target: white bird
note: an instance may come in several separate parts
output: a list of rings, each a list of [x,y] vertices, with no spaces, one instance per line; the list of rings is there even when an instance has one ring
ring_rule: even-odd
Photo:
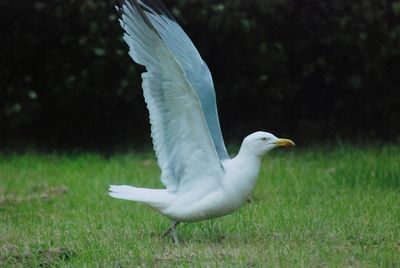
[[[123,186],[110,185],[109,195],[115,198],[142,202],[171,219],[170,231],[175,242],[178,243],[175,226],[180,222],[194,222],[223,216],[231,213],[240,208],[251,195],[257,181],[263,154],[278,146],[294,146],[293,140],[281,139],[269,133],[260,131],[247,136],[244,140],[237,156],[231,159],[226,150],[219,125],[214,88],[210,71],[189,38],[159,0],[120,0],[117,9],[120,16],[120,23],[124,31],[124,38],[130,49],[129,53],[135,62],[145,66],[147,71],[142,74],[143,82],[142,86],[145,99],[150,116],[152,138],[161,173],[161,181],[167,189],[148,189],[122,185]]]

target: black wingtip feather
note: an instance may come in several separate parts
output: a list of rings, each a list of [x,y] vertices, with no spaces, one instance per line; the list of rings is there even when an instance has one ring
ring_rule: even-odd
[[[152,9],[153,13],[155,12],[160,15],[163,15],[172,20],[174,20],[174,19],[172,15],[163,3],[162,1],[158,0],[139,0],[139,2],[141,2]]]
[[[163,15],[172,20],[174,20],[174,18],[161,1],[157,0],[116,0],[116,4],[117,12],[118,16],[121,18],[123,14],[125,14],[124,10],[124,6],[126,6],[128,2],[138,13],[146,24],[159,36],[161,37],[145,13],[146,12],[161,15]]]
[[[136,12],[137,12],[148,27],[152,30],[158,35],[160,35],[159,34],[144,12],[142,8],[136,0],[118,0],[119,7],[119,11],[118,14],[121,19],[123,15],[126,14],[124,7],[127,8],[127,3],[129,3]]]

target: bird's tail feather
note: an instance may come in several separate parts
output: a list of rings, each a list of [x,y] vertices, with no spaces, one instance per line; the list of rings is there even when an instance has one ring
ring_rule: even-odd
[[[161,189],[154,189],[140,188],[124,185],[110,185],[109,190],[109,195],[114,198],[135,201],[144,203],[154,208],[159,210],[163,208],[169,204],[171,200],[171,197],[167,190]]]

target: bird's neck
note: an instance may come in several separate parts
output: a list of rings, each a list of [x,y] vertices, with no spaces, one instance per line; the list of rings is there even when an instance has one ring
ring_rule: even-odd
[[[228,175],[226,178],[226,186],[229,191],[230,188],[230,192],[236,192],[237,197],[243,201],[247,199],[252,193],[256,183],[258,177],[261,164],[261,157],[241,149],[236,157],[231,160],[230,161],[226,168]]]
[[[234,162],[235,160],[237,166],[244,171],[245,175],[248,179],[252,180],[252,179],[256,180],[258,176],[262,160],[262,157],[259,156],[248,150],[244,148],[241,148],[238,154],[234,159]]]

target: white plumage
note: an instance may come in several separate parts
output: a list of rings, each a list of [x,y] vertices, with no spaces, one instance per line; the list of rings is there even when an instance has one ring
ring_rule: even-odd
[[[129,186],[110,186],[110,196],[117,198],[145,203],[172,220],[171,229],[174,240],[178,242],[174,226],[179,222],[193,222],[222,216],[233,212],[244,204],[253,191],[258,175],[263,154],[274,147],[295,145],[292,141],[278,138],[267,132],[256,132],[245,138],[238,155],[231,160],[226,151],[219,124],[215,98],[215,93],[210,72],[191,41],[159,0],[122,0],[119,7],[120,22],[125,32],[124,38],[130,49],[129,53],[135,62],[145,66],[147,71],[142,75],[143,81],[142,88],[150,115],[151,130],[154,147],[161,170],[161,180],[167,189],[148,189]]]

